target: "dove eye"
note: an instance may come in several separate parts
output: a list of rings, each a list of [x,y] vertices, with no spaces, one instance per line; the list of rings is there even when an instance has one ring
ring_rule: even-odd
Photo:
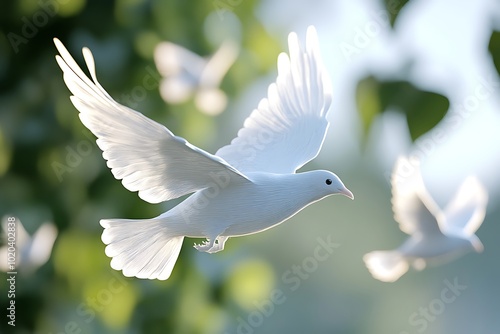
[[[325,183],[328,185],[331,185],[332,184],[332,180],[330,179],[326,179]]]

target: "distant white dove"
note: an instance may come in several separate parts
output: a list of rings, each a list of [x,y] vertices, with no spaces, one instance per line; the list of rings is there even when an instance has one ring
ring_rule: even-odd
[[[43,223],[32,236],[28,234],[20,220],[16,218],[15,223],[15,235],[11,237],[15,240],[15,266],[11,267],[7,260],[8,253],[10,253],[9,249],[8,237],[10,237],[8,226],[9,222],[7,217],[2,218],[2,227],[4,236],[5,246],[0,247],[0,270],[6,272],[20,270],[26,273],[30,273],[44,264],[49,260],[55,240],[58,234],[57,229],[53,223]]]
[[[294,32],[289,35],[290,59],[284,52],[278,56],[278,76],[276,82],[269,87],[268,98],[264,98],[246,121],[231,144],[220,149],[214,156],[172,134],[168,129],[137,112],[115,102],[97,82],[93,57],[89,49],[83,48],[83,54],[93,80],[88,79],[59,40],[53,39],[60,54],[56,59],[64,73],[64,80],[73,94],[71,100],[80,113],[81,122],[98,137],[97,142],[114,176],[130,191],[137,191],[140,198],[151,203],[157,203],[194,193],[178,205],[156,218],[143,220],[103,219],[100,224],[105,228],[102,236],[112,268],[123,271],[124,276],[164,280],[169,277],[179,254],[184,237],[207,238],[207,242],[195,246],[197,250],[213,253],[223,250],[226,240],[230,237],[257,233],[278,225],[310,204],[330,195],[341,194],[353,199],[352,194],[335,174],[322,170],[299,173],[294,172],[319,154],[329,125],[326,115],[331,103],[331,96],[329,79],[320,59],[316,30],[311,26],[307,32],[306,49],[302,49]]]
[[[393,282],[400,278],[408,269],[410,263],[416,270],[423,270],[427,264],[438,264],[453,259],[470,251],[482,252],[483,246],[478,237],[474,234],[482,223],[485,215],[488,198],[487,192],[476,177],[468,177],[462,184],[454,197],[442,212],[426,190],[421,175],[418,163],[412,164],[404,157],[400,157],[396,163],[392,177],[392,201],[395,221],[399,222],[400,229],[411,237],[397,249],[392,251],[375,251],[364,255],[364,261],[374,278],[387,282]]]
[[[235,61],[239,52],[239,48],[237,44],[230,40],[226,40],[211,57],[202,57],[179,45],[169,42],[161,42],[155,47],[154,58],[157,69],[163,78],[160,83],[160,94],[167,103],[175,104],[182,103],[194,96],[195,105],[201,111],[210,115],[216,115],[222,112],[226,108],[227,102],[227,98],[225,93],[219,89],[221,82],[229,69]]]

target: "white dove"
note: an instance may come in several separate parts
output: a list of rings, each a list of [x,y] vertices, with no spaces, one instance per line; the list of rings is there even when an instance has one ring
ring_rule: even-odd
[[[54,224],[47,222],[42,224],[32,236],[28,234],[20,220],[16,218],[15,222],[15,232],[10,232],[8,228],[9,224],[8,217],[3,217],[1,226],[4,232],[4,239],[6,246],[0,247],[0,258],[5,260],[0,262],[0,270],[6,272],[19,270],[30,273],[44,264],[49,260],[58,232]],[[15,257],[16,263],[12,268],[6,261],[9,249],[8,237],[12,237],[15,241]]]
[[[326,115],[331,103],[330,83],[321,61],[315,28],[310,27],[307,32],[306,49],[302,49],[294,32],[289,35],[290,59],[284,52],[278,56],[278,80],[269,86],[268,94],[245,122],[243,127],[230,145],[222,147],[214,156],[192,145],[182,138],[173,135],[168,129],[139,113],[115,102],[97,82],[92,54],[86,47],[82,51],[93,82],[85,75],[59,40],[53,39],[60,54],[56,59],[64,73],[64,80],[73,94],[71,100],[80,113],[81,122],[98,137],[97,142],[114,176],[130,191],[137,191],[140,198],[151,203],[157,203],[194,193],[178,205],[156,218],[143,220],[103,219],[100,224],[105,228],[102,236],[107,256],[112,257],[111,268],[123,271],[124,276],[164,280],[169,277],[179,254],[184,237],[207,238],[204,244],[195,246],[198,250],[210,253],[221,251],[228,237],[248,235],[266,230],[283,222],[310,204],[330,195],[341,194],[353,199],[352,194],[334,173],[320,170],[295,174],[296,170],[315,157],[319,153],[329,125]]]
[[[363,259],[374,278],[387,282],[394,282],[407,272],[410,263],[416,270],[423,270],[427,264],[438,264],[450,260],[470,251],[482,252],[483,246],[479,239],[474,233],[481,225],[485,215],[488,198],[487,192],[476,177],[468,177],[462,184],[454,197],[442,212],[426,190],[421,175],[418,162],[411,164],[405,157],[400,157],[396,163],[392,177],[392,201],[395,221],[399,222],[400,229],[411,237],[397,249],[392,251],[376,251],[366,254]]]
[[[227,98],[225,93],[218,88],[227,72],[236,59],[239,52],[239,48],[237,44],[230,40],[226,40],[211,57],[202,57],[179,45],[169,42],[161,42],[155,47],[154,58],[157,69],[163,78],[160,83],[160,94],[167,103],[177,104],[182,103],[194,95],[195,106],[201,111],[210,115],[216,115],[223,111],[227,104]]]

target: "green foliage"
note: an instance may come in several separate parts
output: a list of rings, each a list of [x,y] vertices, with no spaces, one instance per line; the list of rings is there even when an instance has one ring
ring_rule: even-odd
[[[493,31],[490,38],[488,46],[488,50],[491,54],[494,65],[498,73],[500,74],[500,31]]]
[[[444,117],[450,105],[449,100],[444,96],[440,94],[419,89],[419,88],[407,81],[402,81],[380,80],[371,75],[359,81],[356,92],[356,100],[365,135],[369,130],[375,118],[382,113],[390,109],[403,113],[406,117],[409,131],[413,141],[436,126]]]
[[[400,12],[405,5],[410,1],[408,0],[384,0],[384,4],[386,8],[387,12],[389,16],[389,20],[392,27],[394,27],[396,21]]]

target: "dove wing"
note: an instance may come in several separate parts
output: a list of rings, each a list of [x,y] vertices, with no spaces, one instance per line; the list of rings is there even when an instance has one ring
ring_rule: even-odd
[[[131,191],[138,191],[140,198],[151,203],[157,203],[179,197],[213,185],[214,177],[220,177],[221,173],[233,180],[249,180],[222,159],[196,147],[180,137],[176,136],[165,127],[137,112],[114,101],[97,81],[93,56],[88,48],[83,49],[84,57],[93,81],[86,76],[60,41],[53,39],[60,54],[55,57],[63,72],[65,82],[72,93],[71,100],[80,113],[79,116],[83,124],[97,137],[97,144],[102,149],[104,157],[115,178],[121,180],[125,188]]]
[[[320,58],[318,41],[315,29],[311,26],[307,31],[305,51],[301,46],[295,33],[290,34],[288,40],[290,56],[282,52],[278,58],[278,75],[275,83],[270,85],[267,98],[262,99],[258,106],[245,121],[243,128],[239,130],[237,137],[228,145],[221,148],[215,153],[243,172],[249,172],[292,173],[317,156],[323,143],[329,124],[326,116],[332,100],[330,83],[329,78]]]
[[[392,205],[394,214],[394,218],[399,224],[401,230],[406,233],[412,235],[418,234],[425,235],[435,235],[442,234],[441,223],[443,218],[439,208],[425,188],[421,175],[418,163],[411,164],[405,157],[400,157],[397,161],[391,178],[392,190]]]
[[[239,52],[239,48],[237,44],[230,40],[226,40],[219,48],[208,60],[206,65],[203,70],[201,74],[200,81],[200,86],[211,87],[218,87],[226,74],[235,61]]]
[[[39,227],[39,228],[33,235],[32,243],[31,248],[29,252],[28,260],[34,265],[41,266],[49,260],[55,240],[56,240],[58,233],[57,229],[54,224],[50,223],[45,223]]]
[[[158,44],[155,49],[154,54],[154,59],[159,72],[164,78],[174,75],[179,75],[185,71],[190,77],[193,80],[197,83],[202,72],[207,63],[207,61],[202,57],[179,45],[166,41]]]
[[[468,235],[474,234],[483,222],[485,216],[488,199],[488,194],[485,188],[476,177],[468,177],[462,184],[454,197],[447,206],[444,212],[446,220],[446,227],[455,230],[464,232]]]

